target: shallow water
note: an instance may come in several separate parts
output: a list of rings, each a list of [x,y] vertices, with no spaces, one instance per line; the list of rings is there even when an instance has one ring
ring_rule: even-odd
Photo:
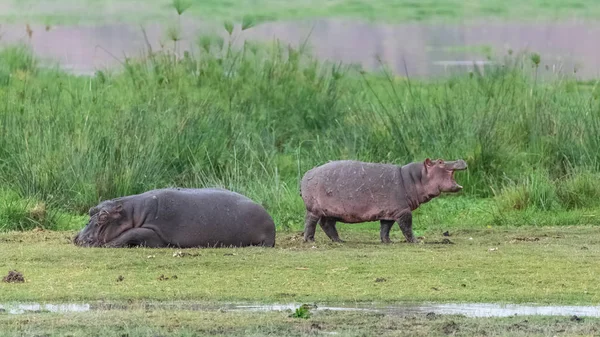
[[[319,305],[311,307],[310,311],[357,311],[389,314],[394,315],[409,315],[433,313],[439,315],[463,315],[469,317],[499,317],[540,315],[547,316],[561,316],[600,317],[600,306],[549,306],[506,304],[478,303],[442,304],[424,303],[419,304],[380,306],[376,305],[338,306]],[[212,305],[184,302],[155,302],[137,304],[103,303],[90,304],[86,303],[44,304],[32,303],[0,304],[0,312],[5,312],[11,314],[21,314],[29,312],[51,312],[58,313],[81,312],[109,310],[173,310],[212,311],[216,310],[237,311],[279,311],[294,310],[299,307],[301,303],[277,304],[235,305],[237,304]]]
[[[573,21],[537,23],[486,22],[458,24],[435,24],[417,23],[395,24],[374,24],[332,19],[321,20],[265,23],[242,32],[237,25],[234,33],[236,45],[240,45],[247,39],[268,42],[277,39],[296,47],[307,40],[313,54],[322,59],[360,64],[367,70],[374,70],[380,67],[379,59],[397,74],[419,77],[442,76],[453,72],[471,70],[474,62],[484,66],[488,61],[485,55],[502,56],[512,49],[515,53],[529,51],[541,54],[541,75],[554,73],[571,74],[577,69],[576,77],[583,79],[596,78],[600,73],[600,44],[595,43],[600,33],[600,23]],[[138,56],[147,47],[140,26],[124,24],[108,24],[92,26],[53,26],[47,31],[44,25],[33,25],[31,39],[27,35],[25,25],[5,25],[0,28],[3,43],[21,41],[29,42],[39,56],[58,60],[64,68],[79,74],[91,74],[97,69],[118,66],[125,56]],[[207,33],[215,30],[225,38],[224,29],[220,26],[184,20],[179,50],[194,50],[199,32]],[[172,48],[172,42],[165,42],[166,25],[150,24],[145,26],[150,44],[154,50],[159,49],[162,44]]]

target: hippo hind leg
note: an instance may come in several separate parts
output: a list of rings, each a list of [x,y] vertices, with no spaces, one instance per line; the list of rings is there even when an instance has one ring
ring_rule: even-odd
[[[115,239],[105,244],[106,247],[113,248],[117,248],[137,246],[141,246],[153,248],[166,247],[167,245],[153,230],[146,228],[135,228],[127,231]]]
[[[319,224],[328,237],[334,242],[336,242],[343,243],[344,241],[339,238],[339,236],[338,232],[336,228],[336,219],[332,218],[329,218],[323,217],[319,220]]]
[[[381,242],[384,243],[390,243],[392,242],[389,236],[391,228],[392,228],[394,224],[394,220],[380,220],[380,232]]]
[[[307,211],[305,217],[304,239],[305,242],[310,242],[314,241],[314,237],[316,229],[316,225],[319,220],[319,217]]]
[[[407,241],[407,242],[412,243],[418,243],[418,240],[414,237],[412,227],[412,214],[410,213],[405,213],[399,217],[397,221],[401,230]]]

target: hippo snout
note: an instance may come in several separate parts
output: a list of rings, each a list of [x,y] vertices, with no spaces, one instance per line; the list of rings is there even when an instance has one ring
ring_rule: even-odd
[[[456,171],[460,171],[468,169],[467,168],[467,162],[461,159],[460,159],[456,161],[446,162],[446,168],[449,169]]]
[[[94,246],[94,241],[91,237],[87,236],[88,237],[82,237],[81,232],[74,237],[73,242],[75,245],[83,247],[89,247]]]
[[[463,170],[467,169],[467,163],[463,160],[458,160],[454,162],[453,169],[456,170]]]

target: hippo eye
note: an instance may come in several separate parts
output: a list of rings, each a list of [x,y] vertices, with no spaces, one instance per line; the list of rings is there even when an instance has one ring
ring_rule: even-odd
[[[102,221],[106,221],[107,219],[107,213],[105,212],[101,212],[99,215],[99,220]]]

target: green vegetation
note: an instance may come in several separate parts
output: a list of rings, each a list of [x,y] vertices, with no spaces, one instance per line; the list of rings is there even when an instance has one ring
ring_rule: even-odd
[[[448,226],[557,225],[597,224],[600,205],[600,154],[597,150],[600,131],[600,89],[594,84],[581,84],[564,77],[548,82],[538,80],[539,55],[507,56],[502,67],[486,69],[485,77],[477,72],[440,81],[418,81],[388,76],[386,72],[368,75],[353,67],[323,64],[294,49],[246,43],[242,50],[234,50],[219,37],[203,36],[197,40],[202,54],[177,57],[167,50],[150,54],[144,59],[125,61],[123,73],[98,72],[96,77],[77,77],[58,70],[40,68],[28,49],[21,46],[3,49],[0,57],[0,181],[5,202],[0,202],[0,229],[42,227],[52,229],[77,229],[85,223],[81,215],[101,200],[168,186],[195,187],[220,186],[242,193],[263,204],[273,216],[279,228],[302,228],[304,209],[298,190],[299,180],[307,169],[331,160],[348,159],[402,164],[427,158],[466,159],[470,168],[456,176],[465,189],[458,195],[436,199],[416,212],[416,231],[425,231]],[[173,48],[177,48],[177,37],[173,37]],[[38,204],[47,212],[35,211]]]
[[[450,237],[443,236],[441,230],[423,236],[424,244],[406,244],[397,226],[392,233],[393,245],[380,244],[377,226],[373,225],[351,230],[352,225],[340,225],[340,233],[348,243],[332,244],[322,231],[317,232],[315,244],[303,244],[300,233],[278,233],[276,248],[200,249],[154,249],[144,248],[122,249],[84,248],[74,246],[71,242],[74,232],[38,231],[0,233],[2,278],[10,269],[22,272],[26,283],[0,283],[0,296],[3,302],[25,302],[138,301],[197,301],[209,303],[237,302],[264,303],[344,303],[461,302],[526,303],[555,304],[596,304],[600,299],[600,286],[597,282],[600,234],[594,226],[460,230],[450,230]]]
[[[280,336],[284,337],[301,336],[322,336],[334,334],[341,337],[358,336],[562,336],[591,336],[597,334],[598,319],[586,318],[581,321],[572,320],[568,317],[514,317],[498,319],[482,318],[467,318],[459,316],[446,316],[428,317],[424,315],[394,315],[374,313],[319,312],[309,319],[295,319],[282,312],[260,313],[208,311],[135,310],[126,312],[114,311],[104,311],[63,315],[46,313],[30,314],[14,317],[0,314],[0,336],[26,335],[31,336],[125,336],[133,337],[144,336]]]
[[[211,20],[241,20],[243,16],[250,16],[259,21],[290,20],[313,18],[347,18],[382,22],[433,21],[443,20],[448,21],[492,18],[528,21],[535,19],[550,20],[574,17],[586,19],[596,19],[600,14],[600,4],[593,0],[564,1],[560,0],[533,0],[529,1],[507,0],[480,0],[474,1],[452,0],[399,0],[395,1],[377,0],[330,0],[326,1],[308,0],[293,1],[281,0],[258,0],[252,1],[230,0],[153,0],[146,1],[134,0],[119,1],[91,0],[80,1],[70,0],[53,1],[49,0],[35,0],[23,1],[9,0],[0,6],[0,21],[5,22],[22,22],[59,24],[74,23],[86,24],[111,21],[130,22],[153,22],[170,18],[165,8],[171,8],[175,2],[180,9],[190,6],[188,11],[193,17]]]
[[[178,54],[165,50],[123,62],[123,72],[99,71],[94,77],[74,76],[58,69],[43,68],[25,45],[0,50],[0,271],[17,270],[25,275],[25,283],[0,283],[1,301],[112,301],[131,304],[147,301],[248,302],[486,302],[590,304],[600,300],[598,231],[600,204],[600,89],[597,82],[579,83],[567,77],[546,79],[539,68],[545,55],[508,55],[499,66],[450,79],[423,81],[394,77],[383,71],[369,74],[354,66],[325,64],[294,49],[248,42],[238,51],[216,36],[199,36],[200,55]],[[169,334],[254,335],[276,334],[294,336],[336,331],[343,335],[509,335],[593,334],[597,320],[518,318],[477,320],[459,317],[400,316],[364,313],[322,313],[301,306],[295,312],[273,313],[133,309],[127,312],[101,311],[63,315],[40,313],[12,316],[0,312],[0,334],[143,335]],[[277,248],[212,249],[85,249],[72,245],[73,234],[86,223],[86,211],[98,201],[169,186],[192,187],[221,186],[244,194],[264,205],[278,225]],[[428,158],[465,159],[470,168],[456,176],[464,192],[434,200],[415,211],[414,228],[425,243],[409,246],[395,227],[392,245],[380,245],[378,223],[337,225],[346,244],[331,243],[319,229],[316,244],[304,244],[298,232],[303,226],[304,209],[297,183],[306,170],[330,160],[347,159],[403,164]],[[404,3],[381,10],[378,2],[327,3],[259,2],[246,10],[242,25],[245,29],[264,19],[325,15],[357,16],[359,12],[372,19],[462,18],[477,15],[531,17],[531,10],[541,8],[539,16],[599,13],[597,6],[588,1],[569,12],[554,2],[493,2],[497,6],[449,1]],[[233,16],[219,2],[176,1],[176,11],[227,19]],[[43,10],[15,13],[23,2],[0,15],[16,20],[50,18]],[[180,31],[174,27],[168,32],[173,50],[177,50]],[[140,6],[121,2],[123,20]],[[84,5],[88,13],[102,14],[100,1]],[[170,3],[155,3],[149,13]],[[224,25],[231,35],[233,20]],[[76,5],[68,17],[78,17]]]

